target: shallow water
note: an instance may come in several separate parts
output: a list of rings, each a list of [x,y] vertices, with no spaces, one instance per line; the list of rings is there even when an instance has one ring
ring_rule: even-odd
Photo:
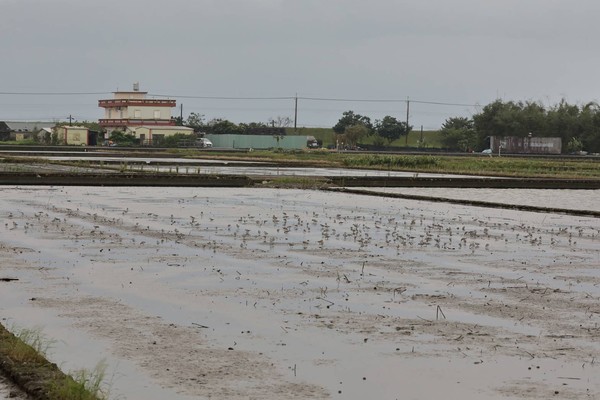
[[[490,189],[452,188],[361,188],[367,190],[384,193],[395,193],[465,200],[485,201],[508,204],[567,209],[600,211],[600,190],[543,189]]]
[[[52,352],[55,361],[71,369],[92,367],[105,357],[115,377],[111,391],[122,398],[325,398],[433,398],[443,396],[468,399],[527,398],[532,391],[547,399],[557,389],[568,398],[600,394],[597,363],[592,360],[599,347],[594,335],[600,321],[600,314],[594,312],[600,293],[600,251],[597,219],[472,207],[314,191],[257,189],[187,188],[5,187],[0,198],[2,243],[0,275],[15,277],[20,281],[0,285],[2,293],[1,315],[20,326],[43,325],[48,335],[59,342]]]

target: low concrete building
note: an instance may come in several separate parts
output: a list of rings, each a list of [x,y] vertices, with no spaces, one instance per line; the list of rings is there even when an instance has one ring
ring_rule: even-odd
[[[181,126],[128,126],[125,133],[133,134],[139,140],[141,145],[160,145],[161,140],[166,137],[178,134],[191,135],[195,132],[192,128]]]
[[[58,140],[65,144],[70,145],[96,145],[97,139],[97,135],[95,132],[91,132],[88,127],[80,126],[72,126],[67,125],[63,126],[59,126],[55,128],[56,132],[58,136]]]

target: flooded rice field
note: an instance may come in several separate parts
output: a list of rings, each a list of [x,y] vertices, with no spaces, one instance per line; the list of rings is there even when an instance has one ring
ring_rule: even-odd
[[[555,189],[503,189],[441,188],[362,188],[360,189],[381,193],[391,193],[415,195],[448,199],[495,202],[516,205],[523,205],[536,207],[557,208],[569,210],[582,210],[600,211],[600,190],[577,190]]]
[[[261,166],[254,162],[198,159],[168,158],[139,158],[96,157],[85,159],[85,165],[70,165],[34,163],[26,164],[0,163],[0,171],[11,172],[40,172],[85,173],[105,173],[117,171],[124,172],[168,174],[203,175],[220,175],[224,174],[250,176],[280,176],[303,177],[384,177],[459,178],[488,179],[492,180],[509,178],[498,177],[432,173],[420,173],[401,171],[364,169],[304,167]],[[58,161],[81,162],[83,158],[51,156],[53,157],[40,157],[51,161]]]
[[[113,164],[112,168],[129,172],[193,174],[208,174],[212,175],[227,174],[253,176],[335,176],[362,177],[370,176],[377,177],[434,177],[457,178],[475,178],[480,179],[485,178],[480,176],[433,173],[419,173],[402,171],[363,169],[309,167],[261,166],[254,162],[196,159],[170,158],[120,158],[96,157],[85,161],[110,169],[109,165]],[[46,159],[56,161],[81,161],[81,158],[45,157]],[[484,177],[490,179],[506,179],[508,178]],[[245,164],[254,164],[250,166]]]
[[[82,368],[92,369],[103,359],[108,365],[106,384],[113,398],[178,399],[279,399],[283,398],[398,399],[453,398],[471,399],[600,398],[600,226],[599,219],[304,190],[192,188],[3,187],[0,199],[0,258],[0,294],[0,316],[5,326],[40,327],[52,345],[49,357],[66,371]]]

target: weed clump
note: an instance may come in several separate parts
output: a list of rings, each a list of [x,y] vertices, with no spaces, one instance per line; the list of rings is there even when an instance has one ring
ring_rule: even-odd
[[[51,384],[49,392],[51,398],[59,399],[82,400],[92,400],[107,399],[108,397],[102,387],[105,380],[105,376],[107,365],[103,360],[96,365],[95,369],[91,371],[83,369],[72,372],[70,376],[66,376],[65,378]]]
[[[371,167],[402,168],[413,168],[434,167],[439,165],[440,161],[439,157],[425,155],[421,156],[412,155],[408,156],[386,155],[375,155],[370,155],[356,156],[343,159],[343,165],[350,167]]]
[[[14,335],[7,331],[2,332],[0,343],[0,353],[6,356],[16,363],[43,363],[45,360],[45,356],[52,343],[52,342],[43,336],[40,328],[29,329],[24,328],[15,330]]]

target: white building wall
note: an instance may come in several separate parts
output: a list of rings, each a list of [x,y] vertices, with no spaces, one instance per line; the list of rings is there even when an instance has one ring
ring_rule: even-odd
[[[166,120],[171,119],[171,107],[163,107],[155,105],[151,106],[130,106],[126,108],[126,115],[122,118],[136,119],[144,119],[149,120],[158,119],[162,119]],[[158,117],[154,116],[157,110]],[[117,116],[112,118],[120,118],[122,117]]]
[[[164,137],[171,136],[177,134],[181,134],[190,135],[194,132],[192,128],[184,127],[178,127],[174,126],[170,127],[148,127],[143,126],[139,127],[128,127],[126,132],[134,134],[138,138],[144,138],[144,140],[151,140],[153,135],[159,135]]]

